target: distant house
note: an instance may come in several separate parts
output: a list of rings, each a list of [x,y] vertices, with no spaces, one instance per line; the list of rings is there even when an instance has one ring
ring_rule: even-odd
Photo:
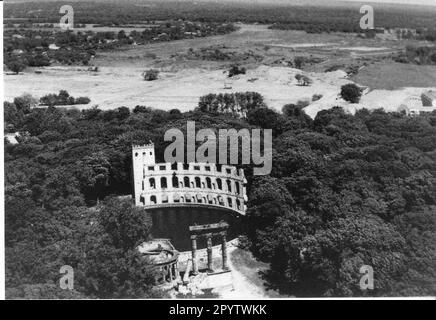
[[[422,105],[425,107],[436,107],[436,91],[431,90],[426,92],[425,92],[421,95]]]
[[[405,112],[405,114],[410,116],[419,115],[421,110],[423,106],[422,102],[420,98],[415,96],[413,96],[408,98],[398,107],[397,111],[400,112]]]
[[[402,106],[398,107],[397,112],[404,113],[408,116],[416,116],[420,114],[420,110],[415,108],[410,108],[405,105],[400,105]]]
[[[56,50],[61,49],[57,46],[55,45],[57,44],[52,43],[54,44],[50,44],[48,48],[51,50]]]

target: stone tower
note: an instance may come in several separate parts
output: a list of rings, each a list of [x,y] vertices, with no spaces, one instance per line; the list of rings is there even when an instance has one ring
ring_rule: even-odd
[[[149,144],[143,145],[132,145],[132,155],[133,169],[132,167],[133,175],[133,188],[135,203],[139,201],[140,196],[142,188],[142,182],[144,177],[145,171],[144,166],[150,165],[151,166],[155,164],[155,152],[154,145],[151,141]]]

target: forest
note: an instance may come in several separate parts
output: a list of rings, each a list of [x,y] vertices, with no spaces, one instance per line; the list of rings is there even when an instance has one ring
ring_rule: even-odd
[[[95,26],[124,27],[139,25],[137,30],[127,33],[122,30],[118,32],[109,31],[101,32],[90,31],[62,32],[52,26],[60,20],[59,8],[68,2],[39,2],[7,3],[4,9],[5,22],[4,47],[5,62],[11,71],[18,73],[27,66],[36,67],[48,66],[54,63],[69,65],[76,64],[88,65],[98,50],[112,50],[126,45],[151,43],[225,34],[238,30],[234,23],[255,23],[268,24],[270,29],[291,30],[302,30],[308,33],[324,33],[337,32],[356,33],[365,37],[374,37],[376,33],[392,28],[407,28],[396,32],[404,33],[401,38],[436,41],[436,28],[435,11],[420,8],[390,7],[375,7],[376,29],[363,31],[359,23],[361,16],[358,6],[342,7],[289,6],[260,4],[250,6],[228,2],[224,3],[164,2],[149,1],[143,6],[127,3],[75,2],[73,7],[74,11],[74,21],[76,28],[90,23]],[[208,52],[215,59],[224,60],[232,58],[218,52]],[[398,61],[407,62],[407,57],[397,57]],[[207,52],[198,53],[190,52],[191,55],[205,55]]]
[[[12,144],[5,140],[5,192],[6,294],[8,298],[73,298],[160,297],[165,294],[153,289],[153,271],[147,261],[138,256],[136,245],[149,238],[150,220],[141,209],[134,208],[125,196],[131,194],[131,145],[154,141],[158,161],[162,161],[165,148],[164,133],[172,127],[185,132],[187,121],[195,121],[197,130],[204,128],[219,129],[264,128],[273,130],[273,169],[269,176],[253,176],[250,166],[244,166],[248,182],[248,209],[239,243],[258,259],[269,263],[271,269],[263,277],[269,286],[283,293],[298,296],[397,296],[436,295],[435,247],[436,243],[436,112],[409,117],[404,114],[362,110],[353,116],[338,108],[319,112],[314,121],[298,106],[289,104],[279,113],[267,107],[258,95],[245,115],[221,108],[209,107],[204,104],[215,99],[203,98],[201,107],[189,112],[155,110],[145,106],[138,106],[132,110],[125,107],[105,111],[96,107],[82,110],[50,106],[46,108],[29,107],[26,99],[18,98],[4,105],[5,125],[10,132],[20,132],[19,143]],[[59,290],[59,267],[70,264],[75,270],[75,291]],[[375,290],[362,292],[359,287],[361,265],[370,265],[374,268]]]
[[[248,6],[244,3],[230,2],[210,2],[198,3],[194,1],[148,1],[139,6],[133,3],[105,2],[75,2],[73,6],[75,15],[75,23],[86,23],[117,26],[121,25],[168,20],[178,20],[206,22],[235,22],[273,24],[304,24],[309,28],[316,27],[324,30],[339,31],[347,31],[358,27],[361,16],[359,12],[360,4],[351,4],[347,7],[343,6],[306,6],[269,4],[261,3]],[[385,7],[374,4],[376,27],[393,28],[421,28],[436,29],[436,22],[434,18],[435,11],[428,7],[402,6],[391,6]],[[4,16],[11,23],[15,22],[20,23],[26,22],[57,23],[60,17],[59,9],[63,4],[71,4],[65,1],[51,2],[38,1],[25,3],[6,3],[4,10]]]
[[[75,64],[88,65],[92,57],[96,55],[96,50],[109,50],[132,44],[144,44],[185,39],[190,39],[196,37],[203,37],[233,32],[237,29],[233,24],[219,23],[205,23],[199,22],[195,23],[179,21],[167,21],[139,30],[134,30],[128,33],[123,30],[118,32],[110,31],[103,32],[85,31],[74,32],[70,30],[65,32],[52,28],[48,30],[42,30],[35,27],[31,29],[16,27],[10,28],[4,32],[4,51],[5,63],[9,66],[11,62],[19,61],[23,66],[39,67],[48,66],[55,62],[68,65]],[[56,49],[51,48],[54,44]]]

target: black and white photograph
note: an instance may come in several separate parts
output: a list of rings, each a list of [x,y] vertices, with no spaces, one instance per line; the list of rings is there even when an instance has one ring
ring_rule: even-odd
[[[172,319],[242,315],[273,316],[268,301],[331,300],[434,300],[436,296],[436,0],[61,0],[5,0],[2,4],[2,129],[0,193],[1,213],[1,298],[7,300],[144,300],[144,308],[152,301],[169,303],[162,312]],[[201,304],[213,299],[213,308]]]

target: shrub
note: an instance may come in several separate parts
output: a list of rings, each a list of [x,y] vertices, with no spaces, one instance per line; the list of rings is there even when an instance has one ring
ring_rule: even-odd
[[[305,60],[305,58],[300,56],[296,57],[295,56],[294,62],[295,68],[300,69],[303,67]]]
[[[295,77],[296,80],[298,81],[299,85],[304,86],[308,86],[314,82],[308,77],[304,75],[298,74]]]
[[[74,104],[89,104],[91,100],[89,99],[91,98],[85,97],[78,97],[77,99],[76,97]]]
[[[246,69],[244,67],[240,68],[239,66],[235,65],[234,67],[233,65],[229,71],[228,77],[232,77],[236,75],[242,74],[246,74]]]
[[[340,68],[344,68],[344,65],[338,64],[334,64],[336,65],[333,65],[325,69],[325,72],[332,72],[342,69]]]
[[[18,74],[26,68],[26,65],[23,60],[19,59],[15,59],[7,63],[7,68],[16,74]]]
[[[236,93],[214,94],[210,94],[200,97],[198,108],[201,112],[218,113],[231,114],[237,117],[245,117],[250,110],[254,110],[260,108],[264,108],[265,104],[262,95],[256,92],[238,92]]]
[[[91,100],[87,97],[80,97],[76,99],[74,97],[70,96],[68,92],[65,90],[60,90],[59,94],[58,95],[54,94],[49,94],[42,97],[41,97],[40,102],[43,106],[44,105],[50,106],[63,105],[88,104]]]
[[[341,97],[345,100],[352,103],[358,103],[362,94],[362,90],[356,85],[351,83],[352,84],[347,84],[341,87]]]
[[[14,103],[17,109],[17,110],[21,111],[25,114],[29,113],[31,109],[32,108],[37,106],[38,102],[38,100],[29,94],[24,94],[18,97],[14,98]]]
[[[150,69],[146,71],[142,74],[142,75],[145,81],[151,81],[156,80],[158,79],[159,71],[154,69]]]
[[[28,60],[28,65],[34,67],[50,66],[50,60],[48,57],[41,54],[37,54],[37,55],[29,57],[27,60]]]

